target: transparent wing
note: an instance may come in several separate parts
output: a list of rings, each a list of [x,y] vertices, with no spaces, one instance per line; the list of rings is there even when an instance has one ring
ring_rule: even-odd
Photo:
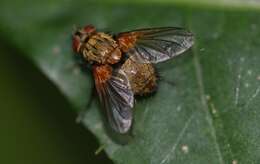
[[[164,61],[174,57],[182,53],[188,49],[192,46],[194,41],[192,33],[182,28],[170,27],[163,27],[161,28],[142,29],[128,32],[120,33],[117,38],[118,42],[123,41],[125,42],[122,44],[128,45],[129,48],[127,53],[130,57],[131,55],[135,61],[145,63],[156,63]]]
[[[104,82],[104,81],[100,80],[99,76],[103,76],[104,75],[100,75],[96,72],[94,72],[95,82],[98,95],[103,106],[105,108],[109,123],[114,130],[120,133],[125,133],[130,129],[132,122],[132,109],[134,105],[134,96],[132,91],[131,90],[130,84],[125,74],[122,70],[118,70],[120,71],[114,71],[112,75],[109,79]]]

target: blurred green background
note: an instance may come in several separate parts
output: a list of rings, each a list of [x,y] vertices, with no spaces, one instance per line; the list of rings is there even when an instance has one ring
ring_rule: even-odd
[[[103,1],[72,1],[68,0],[30,1],[13,1],[1,0],[0,5],[0,105],[0,164],[60,163],[64,164],[87,163],[104,163],[108,164],[112,162],[103,151],[98,155],[93,154],[101,144],[106,144],[106,149],[111,159],[120,163],[155,163],[159,160],[163,163],[171,162],[170,156],[166,155],[172,151],[172,143],[180,143],[179,138],[183,138],[183,144],[190,144],[190,156],[186,156],[180,144],[175,144],[176,152],[175,163],[220,163],[237,164],[237,159],[248,163],[257,164],[260,158],[258,154],[260,141],[259,120],[259,88],[259,45],[260,39],[259,21],[260,5],[258,1],[228,0],[221,0],[217,1],[205,0],[194,1],[190,0],[161,0],[123,1],[119,0]],[[164,75],[175,74],[168,78],[178,84],[172,88],[164,84],[159,91],[162,97],[155,97],[153,101],[149,100],[138,103],[136,108],[142,109],[148,106],[150,116],[143,120],[144,110],[137,110],[137,120],[135,132],[139,135],[133,143],[126,146],[118,145],[112,142],[102,127],[99,114],[94,103],[93,110],[89,110],[83,126],[75,123],[76,111],[83,109],[89,95],[87,92],[92,85],[90,78],[81,74],[77,74],[66,67],[73,65],[70,35],[74,25],[83,25],[90,22],[101,29],[111,29],[115,31],[151,26],[180,26],[190,28],[196,35],[197,43],[193,51],[189,51],[187,55],[175,61],[166,63]],[[201,83],[205,82],[205,92],[209,98],[207,104],[201,103],[200,97],[207,96],[199,92]],[[185,137],[181,136],[183,125],[187,123],[187,118],[194,121]],[[194,70],[200,63],[204,80],[197,82],[198,70]],[[237,105],[232,103],[236,98],[236,88],[239,83],[242,93],[237,100]],[[163,99],[165,110],[157,111]],[[182,105],[183,110],[179,111],[178,103]]]
[[[1,56],[0,63],[0,131],[0,163],[3,164],[55,164],[60,163],[64,164],[87,163],[112,163],[102,151],[98,156],[93,153],[98,149],[99,145],[94,136],[81,125],[75,122],[76,115],[71,106],[63,96],[57,89],[33,63],[22,56],[20,52],[13,46],[9,45],[3,40],[1,40],[0,51]]]

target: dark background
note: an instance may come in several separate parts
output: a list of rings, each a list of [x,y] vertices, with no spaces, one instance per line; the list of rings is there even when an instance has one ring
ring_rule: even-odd
[[[1,132],[0,137],[0,164],[7,164],[56,164],[60,163],[65,164],[88,163],[112,163],[106,156],[104,152],[97,155],[93,154],[99,146],[97,141],[92,134],[81,125],[75,123],[76,114],[70,105],[53,84],[28,60],[21,56],[20,52],[14,49],[11,45],[7,45],[1,40],[0,52],[1,56],[0,65],[0,125]]]

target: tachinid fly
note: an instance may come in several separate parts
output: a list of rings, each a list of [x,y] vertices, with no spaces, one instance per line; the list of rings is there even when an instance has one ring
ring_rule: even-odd
[[[95,86],[100,100],[106,112],[108,120],[111,126],[115,131],[123,134],[128,132],[131,127],[133,118],[134,96],[139,95],[146,95],[156,90],[157,82],[156,74],[153,64],[165,61],[183,53],[193,45],[193,34],[183,28],[169,27],[152,28],[142,29],[119,33],[113,36],[106,33],[96,31],[95,27],[91,25],[88,25],[83,28],[78,29],[73,35],[73,50],[82,56],[86,61],[92,65],[92,70],[95,82]]]

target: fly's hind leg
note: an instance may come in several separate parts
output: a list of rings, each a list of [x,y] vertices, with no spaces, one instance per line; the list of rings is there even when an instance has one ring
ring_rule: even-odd
[[[171,86],[175,86],[177,84],[175,82],[162,78],[159,80]]]
[[[159,76],[161,75],[157,73],[157,77],[161,83],[162,82],[163,82],[171,86],[176,86],[176,83],[170,80],[169,80],[162,76]]]
[[[86,108],[81,110],[78,115],[76,119],[77,124],[78,123],[81,123],[84,119],[86,115],[87,110],[91,107],[92,102],[95,96],[95,88],[93,87],[92,86],[91,93],[90,97],[86,105]]]

